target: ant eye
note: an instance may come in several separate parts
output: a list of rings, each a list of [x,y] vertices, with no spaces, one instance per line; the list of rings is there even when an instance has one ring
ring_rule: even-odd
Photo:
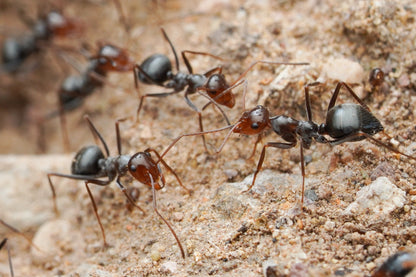
[[[259,128],[259,124],[257,123],[253,123],[251,126],[252,129],[258,129]]]

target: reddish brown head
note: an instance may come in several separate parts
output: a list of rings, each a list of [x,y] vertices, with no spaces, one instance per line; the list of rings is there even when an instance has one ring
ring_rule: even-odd
[[[258,105],[253,109],[249,111],[244,112],[234,128],[233,132],[248,135],[253,135],[261,133],[264,129],[271,126],[269,116],[269,112],[264,106]]]
[[[160,169],[152,158],[149,152],[138,152],[131,157],[128,163],[128,170],[133,177],[138,181],[142,183],[151,187],[152,185],[152,178],[153,180],[154,186],[157,191],[164,187],[164,179]],[[158,184],[160,180],[161,184]],[[150,174],[152,177],[151,179]]]
[[[64,37],[68,36],[77,35],[83,33],[85,28],[81,21],[71,18],[66,17],[61,13],[57,11],[51,11],[45,16],[45,20],[49,30],[55,36]]]
[[[97,56],[92,59],[97,59],[99,69],[105,72],[111,71],[115,71],[122,72],[132,71],[134,66],[134,62],[132,58],[131,58],[126,50],[113,45],[107,43],[100,46]]]
[[[233,108],[235,104],[235,97],[231,90],[229,85],[225,79],[225,76],[222,74],[214,74],[209,77],[209,78],[206,85],[206,90],[208,94],[213,100],[219,104],[224,105],[230,108]],[[230,90],[226,91],[228,89]]]

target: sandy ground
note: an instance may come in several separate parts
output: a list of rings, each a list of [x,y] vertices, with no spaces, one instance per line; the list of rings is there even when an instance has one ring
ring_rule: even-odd
[[[299,147],[288,150],[268,149],[263,168],[253,189],[247,193],[241,193],[251,182],[261,150],[249,159],[256,138],[233,135],[219,156],[206,153],[199,138],[184,138],[166,155],[166,161],[193,192],[190,196],[165,169],[168,186],[157,193],[159,211],[172,225],[185,249],[186,258],[182,259],[177,244],[168,228],[153,211],[151,189],[128,178],[123,179],[124,185],[138,188],[141,193],[137,203],[145,210],[146,215],[128,206],[124,196],[115,185],[92,188],[110,248],[102,249],[102,236],[83,182],[57,178],[53,179],[57,191],[59,215],[54,214],[46,172],[69,173],[71,161],[77,149],[95,142],[82,116],[88,113],[114,153],[116,149],[114,122],[118,118],[134,115],[138,103],[132,74],[110,74],[108,86],[87,98],[82,107],[68,114],[72,154],[64,151],[58,119],[45,123],[46,149],[42,154],[38,144],[38,129],[32,119],[56,108],[56,91],[65,75],[77,72],[52,52],[29,59],[25,70],[14,76],[1,75],[0,184],[1,188],[0,217],[32,238],[41,251],[35,249],[19,236],[0,226],[0,238],[8,237],[16,276],[313,276],[368,276],[388,257],[400,249],[415,250],[415,162],[366,141],[345,144],[332,147],[315,143],[305,153],[307,177],[304,210],[300,210],[301,177]],[[338,81],[348,82],[382,123],[390,138],[380,135],[375,136],[411,155],[415,155],[415,72],[416,6],[413,1],[267,1],[174,1],[122,1],[131,29],[129,35],[124,31],[111,1],[78,1],[63,4],[66,14],[79,16],[88,26],[83,37],[57,41],[57,44],[79,46],[83,41],[93,45],[98,40],[109,41],[127,48],[138,62],[157,52],[173,56],[159,29],[162,25],[178,51],[189,50],[209,52],[224,58],[223,62],[200,56],[190,58],[195,72],[202,73],[220,64],[224,66],[223,72],[231,84],[253,62],[258,60],[308,62],[309,66],[257,66],[247,74],[247,110],[259,104],[266,106],[272,115],[284,114],[299,119],[306,119],[303,85],[318,80],[324,85],[312,91],[311,98],[314,121],[323,123],[329,100]],[[129,120],[121,125],[123,152],[132,154],[150,147],[162,152],[178,135],[198,131],[197,116],[186,104],[182,93],[168,98],[147,99],[138,123]],[[0,6],[1,39],[27,30],[17,16],[17,7],[34,7],[27,1],[1,1]],[[206,130],[226,126],[218,111],[210,108],[202,113]],[[235,89],[236,107],[224,110],[233,123],[243,112],[242,86]],[[368,82],[369,73],[375,66],[387,73],[383,84],[374,89]],[[219,147],[225,132],[206,136],[210,147]],[[7,253],[0,251],[0,276],[8,276]],[[162,92],[163,88],[140,85],[140,93]],[[190,96],[199,108],[207,101],[202,96]],[[282,140],[269,131],[262,143]],[[343,92],[339,102],[354,102],[350,96]],[[85,62],[79,54],[69,54],[81,64]],[[181,60],[181,71],[186,69]]]

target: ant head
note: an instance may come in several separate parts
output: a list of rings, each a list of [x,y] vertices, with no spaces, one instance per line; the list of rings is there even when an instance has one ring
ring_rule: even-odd
[[[369,77],[369,81],[372,86],[379,86],[383,83],[384,79],[384,72],[379,68],[374,68],[370,73]]]
[[[154,54],[147,58],[140,66],[141,68],[151,79],[147,78],[144,74],[139,71],[138,76],[139,80],[144,83],[151,84],[162,84],[171,78],[172,70],[172,65],[168,57],[162,54]]]
[[[242,117],[238,121],[234,130],[235,133],[239,133],[248,135],[252,135],[261,133],[266,127],[270,125],[269,112],[265,107],[259,105],[251,110],[243,113]]]
[[[213,98],[215,102],[219,104],[224,105],[230,108],[233,108],[235,104],[235,98],[229,85],[225,79],[225,76],[222,74],[212,74],[208,79],[206,85],[206,90],[208,94],[209,97]]]
[[[104,44],[99,49],[97,57],[95,58],[98,62],[99,69],[103,71],[117,71],[121,72],[132,71],[134,64],[134,62],[128,54],[127,51],[116,46],[109,44]]]
[[[151,186],[152,184],[152,178],[153,180],[155,189],[158,190],[162,188],[159,184],[158,181],[161,175],[160,170],[156,163],[152,158],[149,152],[138,152],[131,157],[128,163],[128,170],[131,175],[138,181],[146,185]]]
[[[61,36],[61,37],[80,34],[84,32],[84,25],[79,21],[72,18],[65,17],[62,13],[56,10],[49,12],[45,17],[45,22],[49,31],[55,36]]]
[[[100,172],[99,160],[104,159],[104,154],[98,146],[94,145],[95,146],[88,146],[81,149],[76,155],[73,161],[71,166],[71,170],[72,174],[81,175],[95,175]]]

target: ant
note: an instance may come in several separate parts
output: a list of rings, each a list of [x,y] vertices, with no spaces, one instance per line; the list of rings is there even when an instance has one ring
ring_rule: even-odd
[[[30,19],[24,12],[20,11],[20,14],[24,22],[31,30],[31,32],[20,37],[14,38],[7,38],[3,44],[2,53],[2,71],[13,73],[17,71],[26,59],[33,54],[38,52],[55,37],[65,37],[73,34],[77,34],[83,32],[83,25],[75,19],[69,18],[63,15],[63,13],[57,10],[53,10],[45,14],[41,15],[40,14],[37,20]]]
[[[94,212],[100,226],[105,248],[107,244],[103,226],[97,211],[97,207],[94,199],[89,187],[89,183],[101,186],[107,186],[115,180],[117,185],[125,195],[131,204],[140,209],[143,214],[145,214],[144,210],[134,202],[127,189],[120,181],[121,177],[128,175],[132,176],[138,181],[152,188],[153,204],[153,209],[162,221],[167,225],[178,244],[182,257],[185,258],[185,253],[181,243],[175,232],[169,223],[159,212],[157,208],[156,191],[162,189],[165,185],[165,178],[160,167],[152,158],[151,153],[155,154],[168,171],[172,173],[180,185],[190,194],[190,190],[185,187],[174,170],[163,160],[155,149],[150,148],[132,155],[128,155],[122,154],[119,124],[120,120],[116,121],[116,131],[118,156],[110,156],[108,148],[106,143],[91,121],[88,116],[84,116],[94,137],[99,139],[105,150],[105,155],[97,145],[89,146],[82,148],[76,155],[71,166],[71,174],[53,173],[48,173],[47,175],[52,192],[55,212],[58,213],[55,190],[51,178],[53,176],[85,181],[85,185],[93,206]]]
[[[416,265],[416,257],[414,253],[402,251],[391,256],[373,273],[372,277],[404,277],[413,270]]]
[[[378,145],[386,148],[391,151],[404,156],[410,159],[416,160],[416,157],[408,155],[373,137],[375,134],[384,130],[383,126],[380,122],[370,111],[368,107],[345,82],[339,82],[336,87],[329,103],[326,116],[326,122],[319,125],[313,121],[309,93],[309,88],[315,86],[322,85],[318,82],[308,84],[304,87],[307,116],[307,120],[297,120],[289,116],[281,115],[270,117],[270,113],[268,109],[260,105],[249,111],[245,111],[236,124],[210,131],[182,135],[175,139],[162,154],[162,159],[172,147],[184,136],[192,136],[218,132],[226,129],[230,129],[224,140],[215,153],[219,153],[222,149],[232,133],[238,133],[248,135],[258,135],[258,139],[255,143],[252,155],[255,153],[256,147],[260,141],[265,130],[271,129],[285,141],[283,142],[268,142],[263,146],[254,176],[250,186],[243,192],[249,192],[254,185],[257,175],[262,167],[266,152],[266,149],[270,147],[284,149],[289,149],[295,147],[300,140],[300,158],[302,177],[302,187],[301,206],[303,209],[304,198],[305,176],[305,170],[303,149],[309,149],[313,141],[324,144],[337,145],[346,142],[352,142],[367,139]],[[359,104],[347,103],[335,105],[340,91],[343,86]],[[331,139],[326,138],[327,134]]]
[[[196,106],[189,98],[188,96],[197,92],[203,96],[210,100],[202,109],[203,110],[212,103],[219,109],[229,126],[230,123],[225,113],[219,105],[225,106],[229,108],[233,108],[235,104],[235,96],[231,90],[240,85],[245,81],[243,78],[255,65],[260,63],[278,65],[308,65],[308,63],[272,62],[266,61],[257,61],[250,65],[248,69],[241,74],[233,83],[229,84],[222,72],[222,66],[215,67],[211,69],[203,74],[195,74],[186,54],[192,54],[209,56],[222,61],[223,59],[209,53],[191,51],[187,50],[180,52],[189,73],[181,72],[179,66],[179,60],[175,48],[163,28],[161,29],[164,38],[168,43],[174,55],[177,73],[172,72],[172,64],[168,57],[162,54],[154,54],[144,60],[141,65],[136,64],[134,67],[134,75],[136,90],[138,87],[138,80],[146,84],[156,85],[162,87],[173,90],[168,92],[145,94],[140,97],[140,102],[137,111],[137,119],[143,106],[144,99],[147,97],[163,97],[178,93],[185,91],[184,97],[186,102],[198,115],[200,130],[203,133],[203,127],[201,111]],[[205,149],[207,148],[204,136],[202,136]],[[203,90],[207,94],[202,94]]]
[[[129,55],[127,50],[109,43],[98,42],[99,48],[96,55],[88,57],[89,61],[87,68],[84,72],[78,75],[73,75],[66,78],[61,85],[61,87],[58,92],[59,102],[59,110],[51,113],[45,116],[45,119],[52,118],[59,114],[61,124],[65,149],[70,149],[69,137],[66,128],[66,123],[65,112],[73,110],[82,105],[84,99],[91,94],[97,89],[101,88],[104,84],[107,73],[112,71],[121,72],[131,71],[133,67],[134,63]],[[44,148],[43,142],[40,142],[41,148]]]

